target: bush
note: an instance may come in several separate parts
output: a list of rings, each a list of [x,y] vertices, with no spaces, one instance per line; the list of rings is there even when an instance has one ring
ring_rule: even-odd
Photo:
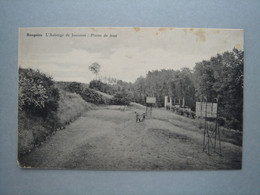
[[[236,130],[241,130],[242,129],[242,125],[241,122],[234,118],[234,119],[227,120],[225,124],[226,129],[227,128],[230,128]]]
[[[45,140],[46,137],[59,127],[60,127],[60,123],[56,113],[58,108],[58,101],[60,97],[58,89],[54,87],[54,82],[51,77],[47,76],[39,71],[37,70],[19,68],[19,75],[18,98],[18,130],[19,140],[18,145],[19,155],[25,153],[29,151],[36,145]]]
[[[219,125],[221,126],[225,126],[226,122],[226,119],[223,117],[219,117],[218,120]]]
[[[18,104],[19,110],[23,110],[27,114],[35,116],[40,116],[45,118],[52,113],[57,111],[58,108],[59,92],[57,88],[55,88],[52,78],[47,76],[39,71],[35,71],[31,69],[27,69],[19,68],[19,77],[18,100]]]
[[[69,83],[65,88],[66,91],[73,93],[81,94],[83,90],[83,85],[82,87],[81,83],[75,82],[71,82],[73,83]]]
[[[111,99],[110,104],[117,105],[130,105],[130,101],[126,93],[118,93]]]
[[[176,110],[177,114],[182,115],[184,115],[184,112],[182,108],[176,108]]]
[[[105,102],[102,97],[103,96],[94,91],[90,89],[86,88],[80,93],[82,94],[80,94],[82,98],[86,101],[97,105],[98,104],[104,104]]]
[[[109,87],[109,85],[102,82],[100,81],[94,80],[89,83],[89,88],[93,89],[106,93],[110,94],[112,93],[112,89],[110,85]]]
[[[196,113],[192,111],[190,111],[190,118],[194,119],[196,115]]]
[[[76,82],[71,82],[73,83],[66,84],[66,86],[64,88],[65,91],[72,93],[76,93],[80,95],[86,102],[92,103],[97,105],[100,104],[108,104],[109,102],[109,100],[101,95],[102,94],[97,93],[95,90],[87,88],[88,87],[82,87],[84,86],[80,83]]]
[[[189,117],[190,114],[188,110],[183,109],[183,115],[187,117]]]

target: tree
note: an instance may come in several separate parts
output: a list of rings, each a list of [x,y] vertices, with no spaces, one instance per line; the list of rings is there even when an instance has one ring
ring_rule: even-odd
[[[145,100],[144,100],[146,93],[146,89],[147,89],[145,81],[147,80],[145,78],[141,76],[142,77],[137,78],[137,79],[134,84],[134,101],[139,102],[137,103],[145,104]]]
[[[169,95],[174,97],[174,103],[175,101],[175,100],[179,100],[180,104],[182,100],[186,101],[182,103],[184,106],[188,106],[192,108],[194,111],[195,101],[195,89],[194,84],[192,78],[192,73],[190,69],[188,68],[184,68],[180,70],[182,71],[176,71],[170,82],[169,89]]]
[[[196,86],[196,90],[197,100],[201,97],[206,96],[208,101],[213,101],[217,97],[219,101],[219,116],[225,118],[225,126],[235,129],[242,130],[243,114],[243,66],[244,52],[238,50],[234,48],[232,52],[225,52],[214,57],[207,61],[203,61],[199,63],[197,63],[194,69],[194,82]]]
[[[92,63],[89,67],[89,70],[95,74],[96,74],[96,79],[97,81],[97,76],[99,72],[101,67],[100,64],[99,64],[96,62]]]

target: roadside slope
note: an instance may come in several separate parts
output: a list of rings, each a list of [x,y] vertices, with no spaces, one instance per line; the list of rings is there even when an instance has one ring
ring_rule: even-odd
[[[56,117],[53,119],[45,119],[41,117],[31,117],[22,112],[19,113],[19,126],[18,153],[18,159],[19,156],[29,152],[36,147],[41,144],[52,135],[54,134],[56,130],[65,128],[65,126],[72,122],[80,116],[86,111],[95,109],[96,107],[95,105],[87,102],[82,99],[79,95],[67,92],[60,90],[60,97],[58,101],[58,108],[57,113],[52,114]],[[51,120],[53,123],[47,124],[46,120]]]

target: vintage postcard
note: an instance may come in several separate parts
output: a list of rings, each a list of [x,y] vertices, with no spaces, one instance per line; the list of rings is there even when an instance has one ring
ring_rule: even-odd
[[[18,165],[23,168],[73,169],[100,170],[229,170],[242,168],[243,108],[244,40],[244,31],[240,29],[167,28],[143,27],[112,27],[48,28],[19,28],[18,83]]]

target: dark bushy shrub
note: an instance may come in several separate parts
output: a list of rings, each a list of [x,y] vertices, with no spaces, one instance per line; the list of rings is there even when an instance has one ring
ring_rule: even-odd
[[[190,111],[190,118],[194,119],[196,115],[196,113],[192,111]]]
[[[226,122],[226,119],[223,117],[219,117],[218,120],[218,124],[221,126],[225,126]]]
[[[117,105],[129,105],[130,103],[130,101],[126,93],[118,93],[111,99],[110,104]]]
[[[235,130],[239,130],[242,129],[242,125],[241,122],[236,119],[229,119],[231,120],[226,120],[225,125],[226,128],[231,128]]]
[[[18,126],[19,138],[18,149],[19,155],[26,153],[32,149],[37,145],[46,139],[46,137],[59,127],[60,127],[60,123],[58,117],[57,118],[58,102],[60,97],[59,90],[55,87],[54,82],[52,78],[37,70],[19,68],[19,75],[18,98]]]
[[[43,73],[37,70],[19,68],[19,77],[18,100],[18,104],[19,110],[22,110],[26,112],[26,114],[38,116],[45,118],[49,115],[56,112],[58,108],[59,93],[58,89],[54,87],[54,82],[51,77],[47,76]]]
[[[115,89],[116,87],[109,84],[104,83],[100,81],[94,80],[92,80],[89,84],[89,88],[92,89],[94,89],[102,92],[105,93],[112,95],[114,95],[115,94],[117,90]]]
[[[175,109],[177,113],[177,114],[182,115],[184,115],[184,110],[181,108],[176,107],[176,109]]]
[[[187,117],[191,116],[190,115],[189,111],[184,109],[183,110],[183,115]]]
[[[76,82],[72,82],[72,83],[67,84],[65,88],[64,89],[69,92],[73,93],[77,93],[78,94],[86,101],[97,105],[100,104],[106,104],[107,102],[108,101],[104,99],[102,95],[99,94],[94,90],[84,87],[83,86],[81,83]],[[92,88],[93,86],[93,80],[92,82]]]
[[[104,104],[105,102],[101,95],[90,89],[86,88],[80,93],[82,94],[80,94],[82,98],[86,101],[97,105],[98,104]]]
[[[73,83],[69,83],[65,88],[66,91],[73,93],[81,94],[83,90],[83,87],[81,83],[75,82],[71,82]]]
[[[183,115],[189,118],[194,119],[196,115],[197,114],[189,109],[187,109],[175,106],[172,106],[171,109],[174,113],[175,112],[180,115]]]

